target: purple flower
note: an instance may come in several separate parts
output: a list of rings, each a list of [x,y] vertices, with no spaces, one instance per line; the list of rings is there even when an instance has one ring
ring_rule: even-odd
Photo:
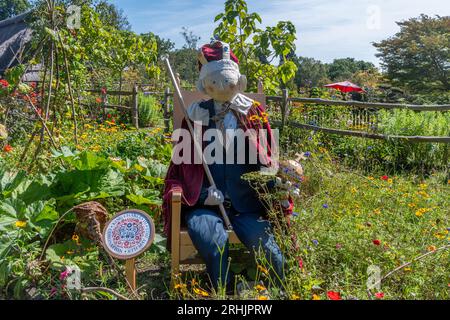
[[[311,156],[311,152],[306,152],[305,151],[304,156],[309,157]]]
[[[328,204],[323,204],[323,208],[328,209],[329,208]]]
[[[320,242],[316,239],[315,239],[311,241],[313,242],[313,244],[317,246],[319,243]]]
[[[296,217],[300,216],[299,215],[299,213],[297,212],[293,212],[293,216]]]

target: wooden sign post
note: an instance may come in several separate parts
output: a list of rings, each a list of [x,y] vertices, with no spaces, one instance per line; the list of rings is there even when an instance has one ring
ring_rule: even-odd
[[[112,256],[121,260],[125,260],[126,276],[128,282],[132,290],[136,290],[136,277],[135,258],[147,250],[153,242],[155,235],[155,227],[152,219],[148,214],[143,211],[135,209],[128,209],[118,213],[106,224],[102,235],[103,239],[103,245],[106,251]]]

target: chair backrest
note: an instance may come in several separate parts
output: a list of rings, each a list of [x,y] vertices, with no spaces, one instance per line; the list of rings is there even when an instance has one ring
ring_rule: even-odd
[[[182,95],[185,103],[186,109],[193,103],[198,101],[211,99],[206,95],[197,91],[189,91],[181,90]],[[180,128],[183,118],[183,114],[179,100],[177,97],[174,97],[173,122],[173,130]],[[266,105],[266,98],[265,94],[257,93],[242,93],[252,99],[259,102],[265,107]]]

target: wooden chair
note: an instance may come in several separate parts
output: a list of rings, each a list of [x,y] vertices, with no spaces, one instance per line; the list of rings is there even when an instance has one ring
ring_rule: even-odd
[[[193,264],[202,264],[203,262],[199,256],[197,251],[194,246],[186,228],[182,228],[181,217],[181,206],[182,192],[180,188],[175,188],[172,190],[171,213],[172,217],[171,238],[172,275],[179,273],[179,268],[180,264],[186,265]],[[199,92],[181,91],[187,108],[194,102],[197,101],[211,99]],[[174,103],[173,124],[174,130],[180,128],[183,118],[183,114],[178,99],[174,99]],[[263,93],[251,94],[244,93],[245,95],[259,102],[264,106],[266,105],[266,97]],[[234,232],[229,232],[229,243],[234,244],[239,244],[240,241]],[[260,88],[258,91],[262,91]]]

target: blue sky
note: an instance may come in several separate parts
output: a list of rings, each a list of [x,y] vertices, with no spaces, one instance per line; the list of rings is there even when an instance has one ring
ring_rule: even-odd
[[[378,65],[378,60],[375,56],[376,51],[370,43],[382,40],[396,33],[399,29],[395,22],[407,19],[422,14],[446,16],[450,14],[450,1],[442,0],[327,0],[248,0],[249,12],[257,12],[262,16],[263,26],[273,25],[282,20],[291,20],[297,28],[297,54],[316,58],[328,63],[335,58],[352,57],[373,62]],[[181,35],[182,27],[186,27],[201,38],[201,43],[208,43],[216,24],[212,23],[216,15],[223,11],[225,0],[196,1],[192,0],[109,0],[124,11],[128,18],[134,31],[141,33],[150,31],[164,38],[169,38],[176,43],[176,47],[181,47],[184,43]]]

